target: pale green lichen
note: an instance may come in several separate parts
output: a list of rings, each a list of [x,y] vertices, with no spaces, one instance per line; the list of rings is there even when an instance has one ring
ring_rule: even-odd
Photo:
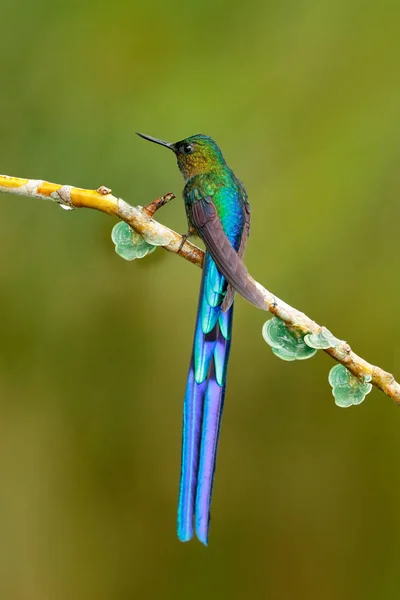
[[[365,376],[362,380],[354,376],[347,368],[340,364],[333,367],[330,371],[328,380],[332,388],[332,393],[335,399],[336,405],[340,407],[347,407],[362,403],[366,395],[372,390],[372,384],[368,382],[373,378],[369,375]]]
[[[340,340],[334,336],[326,327],[322,327],[320,332],[311,334],[306,334],[304,338],[305,343],[312,348],[319,349],[324,349],[333,348],[337,346],[340,342]]]
[[[126,260],[131,261],[140,258],[142,258],[156,249],[156,246],[148,244],[141,235],[136,232],[125,222],[121,221],[114,226],[111,236],[115,246],[115,250],[117,254]]]
[[[147,235],[147,240],[151,240],[151,246],[163,246],[167,245],[171,242],[172,238],[171,233],[159,232],[156,233],[152,232]]]
[[[317,350],[307,345],[304,341],[304,336],[293,329],[288,327],[281,319],[274,317],[265,323],[262,329],[262,335],[267,344],[271,347],[274,354],[283,360],[289,361],[300,360],[304,360],[314,356]]]

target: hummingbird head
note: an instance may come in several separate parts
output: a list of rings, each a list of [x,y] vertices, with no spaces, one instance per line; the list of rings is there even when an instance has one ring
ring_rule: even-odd
[[[175,143],[166,142],[150,136],[138,133],[139,136],[152,142],[157,143],[170,149],[175,153],[177,160],[178,166],[186,181],[196,175],[214,170],[221,166],[226,164],[220,149],[211,137],[201,134],[197,134],[184,139]]]

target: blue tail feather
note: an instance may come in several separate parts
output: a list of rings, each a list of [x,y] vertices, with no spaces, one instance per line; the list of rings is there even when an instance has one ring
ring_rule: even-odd
[[[201,384],[196,383],[194,376],[193,366],[191,363],[187,384],[186,392],[184,402],[183,429],[184,433],[182,441],[182,461],[181,478],[179,502],[178,525],[177,530],[180,541],[187,541],[191,539],[193,535],[193,518],[197,481],[197,474],[200,455],[199,450],[201,435],[201,427],[206,381]]]
[[[184,404],[181,477],[178,513],[178,536],[181,541],[188,541],[193,535],[193,521],[196,525],[196,534],[200,541],[207,545],[211,498],[220,425],[225,393],[226,373],[229,355],[232,325],[233,305],[225,314],[220,310],[227,287],[226,281],[219,272],[210,256],[206,254],[200,294],[192,356],[187,383]]]

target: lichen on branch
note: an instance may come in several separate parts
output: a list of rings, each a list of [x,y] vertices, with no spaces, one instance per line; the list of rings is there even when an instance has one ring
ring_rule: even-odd
[[[155,246],[161,246],[169,252],[177,253],[193,264],[202,267],[205,254],[202,250],[187,240],[182,245],[182,236],[152,218],[156,211],[176,196],[167,194],[144,207],[139,206],[135,207],[113,195],[110,189],[102,186],[95,190],[90,190],[51,183],[41,180],[24,179],[0,175],[0,192],[53,201],[66,209],[90,208],[112,215],[125,222],[149,244]],[[256,283],[265,300],[266,309],[300,334],[311,336],[307,339],[317,340],[321,349],[346,368],[361,381],[368,381],[400,405],[400,385],[391,374],[378,367],[371,364],[361,357],[354,353],[347,342],[338,340],[334,347],[323,348],[322,337],[325,341],[327,329],[319,325],[303,313],[277,297],[260,284]],[[328,332],[333,339],[337,339]]]

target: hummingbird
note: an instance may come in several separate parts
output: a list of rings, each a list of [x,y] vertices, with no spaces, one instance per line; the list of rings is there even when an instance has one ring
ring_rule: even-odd
[[[242,260],[250,229],[250,207],[245,187],[227,164],[220,149],[212,138],[202,134],[196,134],[175,143],[167,142],[138,132],[140,137],[165,147],[174,153],[185,182],[183,194],[189,231],[183,237],[182,245],[189,236],[196,235],[202,239],[206,249],[203,267],[193,346],[184,398],[180,480],[177,525],[177,536],[183,542],[189,541],[195,534],[203,544],[208,545],[211,501],[218,442],[226,387],[227,371],[232,335],[232,326],[235,292],[237,292],[257,307],[266,310],[266,303],[254,280],[250,277]]]

